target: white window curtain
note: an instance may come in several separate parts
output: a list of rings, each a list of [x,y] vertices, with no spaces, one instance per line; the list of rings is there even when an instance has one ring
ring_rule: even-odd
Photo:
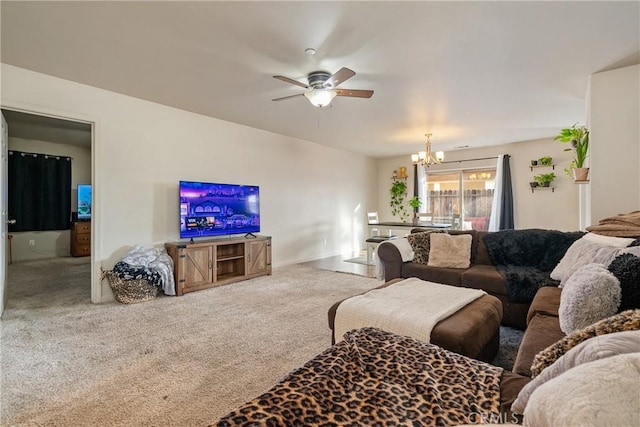
[[[418,189],[418,197],[422,203],[419,209],[419,212],[427,212],[428,201],[427,180],[427,174],[424,166],[417,165]]]
[[[499,155],[497,160],[495,182],[494,197],[493,195],[492,208],[489,223],[488,231],[498,231],[500,222],[502,205],[500,202],[504,191],[503,184],[503,163],[504,155]]]

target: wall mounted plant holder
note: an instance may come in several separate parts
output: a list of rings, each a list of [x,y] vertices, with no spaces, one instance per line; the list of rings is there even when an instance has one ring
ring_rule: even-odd
[[[546,190],[550,189],[553,192],[555,192],[555,187],[552,187],[538,186],[536,187],[531,187],[531,192],[533,193],[537,190]]]
[[[553,171],[554,169],[555,171],[555,164],[548,165],[544,165],[539,164],[535,165],[531,165],[530,167],[531,172],[532,171],[536,168],[546,168],[551,167]]]

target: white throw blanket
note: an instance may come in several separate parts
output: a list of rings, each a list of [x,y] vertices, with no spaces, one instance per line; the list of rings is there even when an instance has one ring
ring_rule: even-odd
[[[396,246],[400,253],[402,261],[405,262],[412,261],[414,257],[414,252],[411,246],[406,237],[402,237],[404,238],[390,240],[380,243],[380,245],[390,244]],[[375,255],[376,273],[377,280],[384,281],[385,279],[385,274],[384,265],[381,261],[378,256],[378,250]],[[378,249],[379,250],[380,246],[379,245]]]
[[[335,316],[334,335],[337,342],[341,340],[344,334],[350,330],[365,327],[374,327],[390,332],[415,338],[429,343],[432,329],[439,322],[486,293],[481,290],[445,285],[425,281],[415,278],[409,278],[385,288],[375,289],[364,294],[355,296],[344,301],[339,305]]]
[[[160,248],[149,246],[137,245],[123,256],[122,261],[135,267],[144,267],[157,272],[161,276],[160,284],[162,285],[163,291],[166,295],[176,295],[173,271],[173,261],[164,248]]]

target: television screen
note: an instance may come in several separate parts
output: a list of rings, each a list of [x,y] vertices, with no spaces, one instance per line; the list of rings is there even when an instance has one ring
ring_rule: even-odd
[[[92,200],[92,189],[91,185],[84,184],[80,184],[77,188],[77,214],[78,220],[91,220]]]
[[[260,232],[259,186],[252,186],[184,181],[180,181],[179,187],[180,209],[180,238],[187,238]]]

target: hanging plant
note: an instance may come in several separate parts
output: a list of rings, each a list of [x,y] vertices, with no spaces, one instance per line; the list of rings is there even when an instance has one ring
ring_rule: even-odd
[[[390,193],[391,197],[390,202],[391,212],[393,216],[398,216],[402,222],[406,222],[408,218],[409,214],[406,208],[405,203],[405,199],[407,190],[407,186],[406,182],[402,181],[394,181],[390,189]]]

